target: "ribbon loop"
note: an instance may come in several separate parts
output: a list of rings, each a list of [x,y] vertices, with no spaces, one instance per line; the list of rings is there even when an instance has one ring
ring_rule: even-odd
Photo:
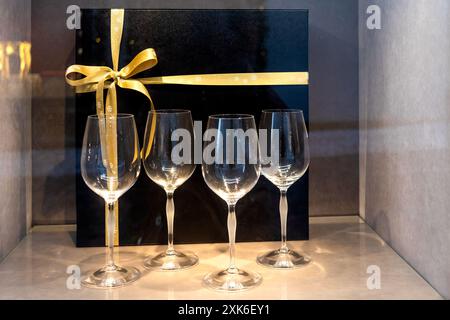
[[[151,48],[149,48],[142,51],[135,56],[129,64],[122,68],[120,72],[122,73],[123,78],[127,79],[139,73],[152,68],[158,63],[157,58],[155,50]]]
[[[109,67],[98,66],[71,65],[66,71],[65,78],[66,76],[66,82],[70,85],[76,87],[97,83],[103,79],[105,75],[112,71]],[[73,79],[74,76],[82,76],[78,79]]]
[[[98,108],[103,105],[103,90],[111,87],[111,78],[113,83],[117,83],[122,88],[137,91],[145,95],[150,102],[151,110],[154,106],[148,91],[139,79],[131,81],[130,78],[139,73],[150,69],[157,64],[157,58],[154,49],[145,49],[135,56],[131,62],[119,71],[115,71],[109,67],[103,66],[96,66],[74,65],[67,68],[65,76],[68,84],[77,88],[77,92],[89,92],[96,91],[97,115],[105,114]],[[73,79],[74,75],[82,76],[80,79]]]

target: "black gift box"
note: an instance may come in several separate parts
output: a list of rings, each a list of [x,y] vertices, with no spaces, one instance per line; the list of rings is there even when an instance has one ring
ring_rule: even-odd
[[[155,49],[159,63],[151,70],[140,73],[139,77],[198,74],[272,72],[308,72],[308,12],[304,10],[125,10],[125,14],[119,64],[120,68],[129,63],[136,54],[147,48]],[[302,109],[308,122],[308,86],[212,86],[154,85],[147,86],[157,109],[174,108],[190,109],[194,120],[201,120],[205,131],[208,115],[222,113],[248,113],[254,115],[258,124],[261,110],[271,108],[297,108]],[[175,192],[175,220],[174,227],[175,243],[227,242],[227,205],[205,185],[199,164],[192,177]],[[137,183],[119,199],[119,233],[120,245],[167,243],[167,234],[165,214],[165,192],[148,178],[143,169]],[[77,246],[101,246],[105,244],[105,222],[104,201],[90,190],[82,179],[79,168],[82,142],[87,116],[95,113],[95,93],[83,93],[76,96],[76,122],[77,174],[76,194],[77,212]],[[237,203],[237,241],[280,241],[279,202],[279,190],[261,175],[258,185]],[[81,29],[77,31],[76,46],[76,64],[112,67],[110,43],[110,10],[96,9],[82,10]],[[288,240],[308,240],[308,173],[289,189]],[[144,96],[131,90],[118,90],[118,112],[134,114],[140,139],[142,145],[149,104]]]

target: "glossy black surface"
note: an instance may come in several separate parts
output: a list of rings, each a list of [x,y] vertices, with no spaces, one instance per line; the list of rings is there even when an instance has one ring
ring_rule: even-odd
[[[159,62],[155,68],[138,76],[247,72],[308,71],[308,12],[304,10],[126,10],[120,58],[121,68],[142,50],[152,46],[156,51]],[[249,113],[255,115],[258,124],[261,109],[274,108],[298,108],[303,110],[308,123],[308,86],[257,86],[253,87],[156,85],[147,87],[158,109],[175,108],[191,109],[194,120],[201,120],[205,129],[208,115],[219,113]],[[175,243],[226,242],[227,238],[226,220],[227,214],[225,202],[216,196],[205,184],[198,165],[192,177],[175,192]],[[136,185],[120,198],[120,245],[166,243],[167,239],[165,216],[165,191],[149,180],[143,169]],[[237,204],[237,241],[265,241],[281,239],[278,209],[279,194],[276,187],[261,176],[258,185]],[[83,10],[82,28],[77,34],[77,55],[76,60],[78,64],[111,66],[109,10]],[[77,246],[97,246],[104,244],[104,201],[89,190],[79,174],[77,178]],[[308,174],[290,188],[289,193],[288,240],[308,239]],[[118,111],[135,114],[141,145],[149,106],[144,96],[134,92],[118,89]],[[76,103],[76,146],[80,149],[87,115],[95,113],[95,94],[77,94]]]

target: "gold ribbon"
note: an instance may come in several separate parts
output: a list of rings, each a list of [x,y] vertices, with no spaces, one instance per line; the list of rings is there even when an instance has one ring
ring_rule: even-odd
[[[96,108],[98,117],[106,119],[105,132],[100,131],[100,135],[106,139],[106,144],[104,151],[112,169],[108,172],[108,176],[116,175],[117,162],[116,119],[117,112],[116,87],[134,90],[143,94],[149,99],[151,110],[154,110],[154,105],[149,93],[144,85],[156,85],[167,84],[190,85],[225,86],[288,85],[308,85],[308,72],[282,72],[248,73],[207,74],[164,76],[141,78],[131,78],[139,73],[152,68],[157,64],[157,58],[155,50],[151,48],[146,49],[137,54],[128,65],[118,71],[118,64],[124,20],[124,9],[111,9],[111,48],[113,68],[106,66],[95,66],[73,65],[67,68],[65,76],[68,84],[75,87],[77,93],[96,92]],[[150,152],[156,125],[154,116],[151,126],[149,144],[144,156]],[[106,109],[104,105],[104,92],[107,88]],[[74,74],[84,76],[80,79],[71,79]],[[115,244],[118,245],[118,236],[116,231]],[[116,213],[116,227],[118,221]]]

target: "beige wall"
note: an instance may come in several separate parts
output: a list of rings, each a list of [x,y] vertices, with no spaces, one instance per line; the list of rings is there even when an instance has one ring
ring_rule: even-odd
[[[364,17],[368,4],[378,4],[382,9],[382,30],[368,31],[363,20],[360,24],[360,94],[361,132],[361,213],[369,224],[408,262],[445,297],[450,298],[450,113],[450,2],[446,0],[369,0],[361,0],[360,5],[360,16]]]
[[[1,110],[0,125],[0,175],[1,179],[0,190],[0,261],[12,250],[25,235],[31,222],[31,183],[30,179],[31,171],[31,78],[23,79],[13,76],[8,81],[0,77],[0,106]],[[22,0],[11,1],[7,0],[0,0],[0,41],[18,41],[29,40],[30,34],[30,1]]]

